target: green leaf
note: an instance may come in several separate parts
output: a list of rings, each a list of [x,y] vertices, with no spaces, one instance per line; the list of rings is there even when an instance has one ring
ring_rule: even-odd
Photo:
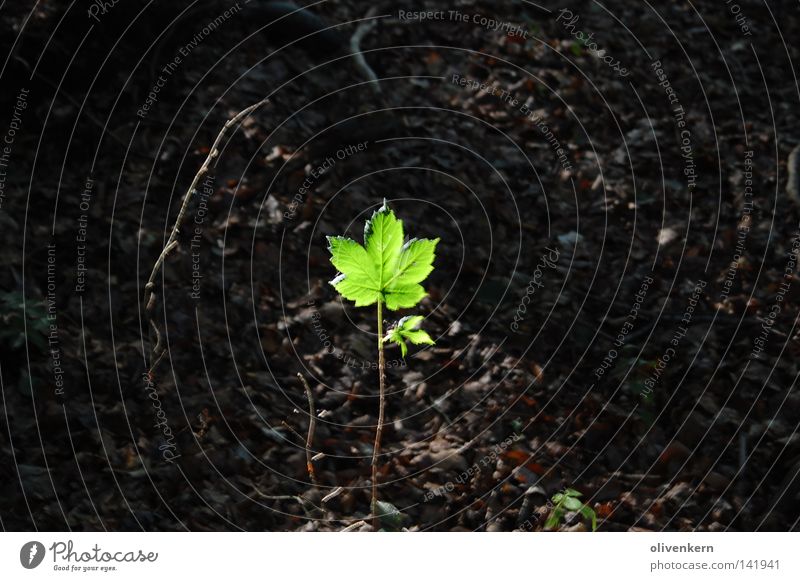
[[[584,505],[581,501],[575,498],[571,497],[566,497],[564,500],[563,505],[567,510],[574,511],[580,511]]]
[[[581,497],[582,495],[583,494],[576,490],[575,489],[567,488],[564,492],[566,496],[571,497]]]
[[[354,301],[356,306],[368,306],[382,300],[390,310],[413,307],[427,294],[420,283],[432,272],[436,246],[440,240],[414,239],[403,245],[404,233],[403,225],[384,201],[383,206],[375,212],[365,226],[363,246],[354,240],[342,237],[328,237],[332,263],[341,274],[330,282],[344,298]],[[417,334],[414,339],[424,342],[427,335]]]
[[[388,531],[397,531],[401,529],[406,516],[398,510],[393,504],[382,501],[377,501],[375,513],[377,514],[384,529]]]
[[[408,331],[403,333],[403,336],[413,344],[418,345],[426,344],[430,345],[435,344],[433,340],[427,332],[423,330],[417,330],[413,331]]]
[[[418,329],[423,321],[424,321],[424,317],[420,315],[415,315],[411,316],[407,316],[400,319],[397,324],[397,328],[405,330],[411,330]]]
[[[418,328],[424,319],[424,317],[418,315],[416,316],[410,316],[401,318],[396,325],[392,327],[384,338],[384,342],[393,342],[400,346],[402,357],[405,358],[407,351],[406,340],[416,345],[426,344],[433,345],[434,341],[427,332]]]
[[[554,529],[558,527],[560,520],[555,514],[554,514],[549,517],[545,523],[545,528],[552,529]]]
[[[390,289],[400,286],[406,286],[424,281],[433,269],[432,263],[434,259],[436,246],[439,241],[439,237],[433,240],[425,239],[414,239],[403,245],[392,275],[386,286]]]
[[[404,285],[396,286],[389,291],[385,291],[383,294],[387,307],[391,310],[397,310],[401,308],[409,308],[416,305],[425,297],[426,293],[423,287],[417,283],[410,285]]]
[[[559,525],[563,516],[563,511],[556,506],[552,511],[550,516],[545,523],[545,528],[553,529],[558,528]]]
[[[584,518],[591,520],[592,527],[592,531],[596,531],[597,527],[597,520],[595,511],[591,507],[587,505],[583,505],[583,506],[580,510],[580,512]]]
[[[372,218],[365,224],[364,238],[366,251],[375,267],[378,277],[378,289],[383,290],[396,271],[402,248],[404,236],[402,222],[396,219],[393,211],[384,202],[383,206],[373,214]]]
[[[329,249],[332,255],[331,263],[342,273],[330,282],[346,299],[355,301],[356,306],[368,306],[375,303],[380,297],[378,274],[374,265],[363,246],[352,240],[342,237],[328,237]]]

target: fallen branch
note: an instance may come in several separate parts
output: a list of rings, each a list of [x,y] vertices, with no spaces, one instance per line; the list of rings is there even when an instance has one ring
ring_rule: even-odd
[[[360,22],[350,40],[350,48],[357,67],[370,82],[369,85],[376,94],[381,94],[381,90],[378,77],[374,71],[367,62],[361,50],[360,45],[362,40],[376,25],[378,21],[370,19]],[[366,18],[370,18],[376,13],[376,7],[372,7],[367,13]]]
[[[312,484],[317,484],[316,480],[313,463],[312,453],[313,441],[316,424],[316,414],[312,391],[308,383],[305,378],[300,372],[296,374],[304,386],[308,402],[309,410],[309,419],[308,432],[305,446],[306,450],[307,468]]]
[[[210,169],[212,161],[219,155],[218,147],[229,129],[237,124],[244,118],[267,102],[266,98],[244,109],[225,123],[216,138],[202,166],[195,176],[190,186],[184,195],[180,210],[169,237],[154,265],[148,281],[144,287],[145,295],[146,313],[151,327],[156,335],[156,342],[153,349],[151,363],[149,371],[151,375],[166,351],[161,341],[161,335],[155,322],[153,314],[156,302],[155,290],[155,280],[167,257],[178,245],[177,237],[186,215],[190,200],[200,181]]]
[[[303,509],[307,516],[313,516],[313,511],[309,509],[309,505],[313,509],[324,513],[323,509],[301,496],[295,495],[267,495],[253,486],[253,491],[261,498],[265,500],[271,500],[275,501],[286,500],[297,501]]]
[[[341,530],[340,532],[353,532],[367,525],[366,521],[361,520],[356,522],[355,522]]]
[[[339,486],[332,491],[324,497],[322,498],[321,503],[324,504],[337,497],[344,491],[343,487]]]

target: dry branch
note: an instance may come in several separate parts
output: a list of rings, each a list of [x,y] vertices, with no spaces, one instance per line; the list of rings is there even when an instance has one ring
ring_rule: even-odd
[[[168,239],[153,267],[152,271],[144,288],[145,296],[146,313],[149,323],[155,334],[156,338],[152,353],[151,363],[149,371],[151,375],[165,353],[165,349],[161,340],[161,334],[155,321],[154,312],[156,303],[155,286],[155,280],[167,257],[178,245],[178,234],[185,218],[189,202],[200,181],[209,170],[213,161],[219,154],[219,146],[229,129],[237,124],[248,115],[266,103],[268,99],[264,99],[244,109],[227,121],[218,134],[202,166],[195,176],[190,186],[184,195],[180,210]]]
[[[312,390],[304,377],[300,372],[296,374],[304,386],[308,402],[309,410],[309,420],[308,431],[306,441],[306,449],[307,469],[312,483],[316,485],[316,478],[313,465],[312,451],[314,434],[316,423],[316,414]]]
[[[350,48],[357,67],[370,82],[369,85],[376,94],[380,94],[381,90],[378,77],[374,71],[367,62],[360,47],[361,42],[366,35],[376,26],[377,20],[363,20],[357,27],[350,40]],[[376,13],[376,7],[374,7],[367,13],[366,18],[370,18]]]

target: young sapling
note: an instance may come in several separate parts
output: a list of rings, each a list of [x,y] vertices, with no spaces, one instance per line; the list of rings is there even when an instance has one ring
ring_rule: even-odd
[[[384,336],[384,306],[391,311],[416,306],[427,294],[421,284],[432,271],[438,239],[412,239],[404,242],[404,226],[385,202],[365,224],[363,246],[354,240],[340,236],[328,236],[332,265],[341,273],[329,282],[345,299],[354,301],[356,307],[368,307],[376,304],[378,336],[379,412],[372,458],[372,485],[371,508],[374,531],[379,529],[380,513],[377,495],[378,459],[384,422],[385,396],[385,367],[384,344],[389,341],[399,344],[403,358],[407,353],[406,341],[416,345],[435,343],[429,334],[419,328],[423,320],[423,316],[404,317]]]
[[[553,507],[550,515],[545,524],[545,528],[554,529],[558,527],[565,516],[567,512],[576,512],[591,522],[592,532],[596,531],[597,527],[597,519],[595,511],[588,505],[578,499],[583,495],[574,489],[568,488],[561,492],[557,493],[552,497]]]

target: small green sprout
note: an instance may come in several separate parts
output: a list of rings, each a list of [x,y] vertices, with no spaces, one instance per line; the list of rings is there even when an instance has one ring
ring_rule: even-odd
[[[377,500],[377,468],[384,420],[385,398],[385,369],[384,344],[388,341],[399,344],[403,358],[407,353],[406,341],[416,344],[433,344],[430,334],[418,328],[424,318],[420,316],[403,317],[384,338],[383,305],[392,310],[415,307],[427,294],[421,284],[432,271],[438,239],[412,239],[406,242],[402,221],[398,219],[385,201],[366,223],[364,233],[364,245],[345,237],[331,235],[328,239],[332,265],[341,273],[330,282],[345,299],[353,301],[358,308],[377,304],[379,392],[379,413],[372,459],[372,495],[371,508],[374,529],[378,531],[383,511]]]
[[[596,531],[597,527],[597,520],[595,511],[588,505],[578,499],[583,495],[574,489],[568,488],[563,491],[552,496],[552,501],[554,504],[550,515],[545,524],[545,528],[553,529],[557,528],[564,518],[567,512],[578,512],[586,519],[591,521],[592,531]]]
[[[404,522],[408,517],[399,511],[395,506],[390,503],[381,501],[376,501],[376,513],[380,520],[382,527],[385,531],[394,532],[402,530]]]
[[[400,348],[403,359],[407,354],[407,347],[406,340],[415,345],[433,345],[434,341],[426,331],[418,329],[425,317],[417,315],[404,317],[399,320],[396,325],[391,328],[383,340],[385,342],[395,342]]]
[[[49,327],[46,310],[43,303],[27,300],[20,291],[10,291],[0,294],[0,347],[13,351],[19,349],[25,345],[26,341],[31,345],[43,351],[47,351],[47,334]]]

